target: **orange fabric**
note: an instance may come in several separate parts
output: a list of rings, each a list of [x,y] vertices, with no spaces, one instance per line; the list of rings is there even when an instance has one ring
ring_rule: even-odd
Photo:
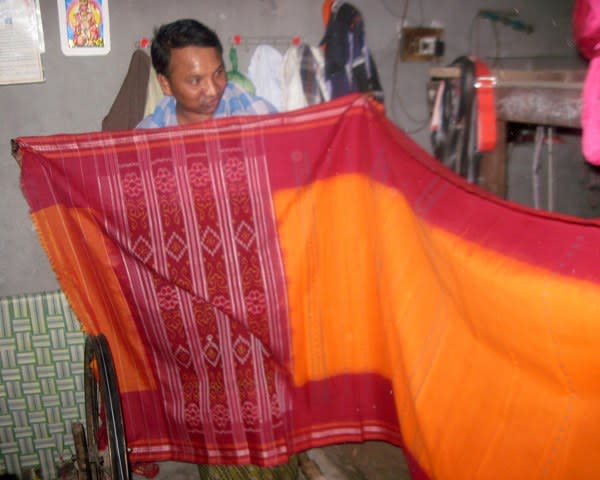
[[[416,419],[424,445],[430,445],[417,458],[421,465],[429,464],[427,469],[433,478],[536,478],[547,475],[551,478],[586,478],[587,462],[592,454],[591,431],[583,417],[571,416],[576,404],[575,391],[586,390],[585,384],[592,385],[600,364],[587,353],[559,347],[571,343],[568,331],[599,337],[595,300],[600,292],[597,286],[582,282],[572,282],[474,245],[439,230],[429,229],[436,256],[435,268],[440,275],[438,281],[448,289],[443,293],[454,305],[432,322],[432,330],[440,335],[434,339],[437,355],[428,365],[424,361],[413,377],[415,384],[424,386],[418,404],[427,415]],[[434,444],[445,444],[445,454],[429,457]],[[534,458],[525,454],[533,444],[540,445]],[[531,304],[531,298],[545,298],[545,302]],[[405,439],[416,432],[403,431]],[[578,437],[577,448],[573,444],[573,437]],[[591,406],[582,405],[581,414]]]
[[[326,27],[328,25],[331,13],[332,6],[333,4],[333,0],[325,0],[322,5],[322,15],[323,23]]]
[[[44,248],[54,263],[63,266],[56,271],[68,271],[69,275],[60,275],[59,280],[72,308],[77,312],[86,333],[94,335],[102,332],[113,347],[113,358],[119,369],[119,389],[124,392],[156,388],[156,382],[151,371],[144,367],[148,363],[147,355],[134,324],[129,307],[125,301],[116,274],[112,269],[111,248],[97,232],[97,223],[92,212],[82,209],[69,209],[61,205],[55,205],[32,213],[32,217]],[[65,231],[74,231],[74,235],[65,235]],[[56,225],[60,225],[66,230],[57,230]],[[82,258],[82,252],[87,252],[87,258]]]
[[[386,344],[388,319],[392,318],[395,311],[385,311],[390,307],[379,302],[379,295],[389,297],[391,285],[364,282],[378,275],[376,269],[386,267],[371,260],[380,248],[379,259],[387,258],[388,266],[397,265],[393,260],[399,251],[384,245],[387,229],[395,227],[384,220],[388,209],[397,199],[395,195],[386,195],[385,189],[361,176],[349,175],[318,182],[300,191],[291,190],[277,193],[274,200],[286,270],[288,274],[288,288],[295,368],[293,372],[295,385],[355,371],[367,371],[390,377],[392,370]],[[364,203],[358,203],[350,210],[346,209],[349,196],[366,199]],[[380,318],[381,322],[365,322],[364,318]],[[329,234],[332,230],[340,234],[337,241]],[[352,298],[363,298],[361,302],[353,303]]]
[[[416,218],[402,197],[394,190],[350,174],[323,181],[302,189],[277,193],[275,202],[288,278],[296,385],[354,371],[370,371],[392,378],[398,410],[405,445],[431,478],[536,478],[552,470],[551,478],[562,478],[568,470],[576,478],[585,478],[586,462],[595,452],[595,434],[582,415],[595,404],[592,399],[582,406],[579,418],[572,417],[577,401],[574,392],[591,388],[595,393],[600,362],[592,350],[563,350],[557,346],[571,341],[568,336],[582,334],[581,341],[600,340],[597,299],[600,294],[599,286],[558,276],[474,244]],[[544,446],[538,461],[524,454],[533,442]],[[573,443],[578,447],[567,447],[557,456],[554,445]],[[576,442],[570,439],[576,429],[580,431]],[[444,445],[444,452],[436,452],[436,445]],[[548,414],[561,410],[565,417]],[[545,302],[530,302],[534,298],[545,298]],[[340,235],[333,242],[331,230]],[[349,210],[347,199],[354,199]]]

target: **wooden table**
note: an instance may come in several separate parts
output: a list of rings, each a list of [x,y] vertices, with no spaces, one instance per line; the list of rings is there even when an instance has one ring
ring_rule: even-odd
[[[515,70],[499,69],[491,71],[496,80],[495,89],[497,116],[497,145],[495,151],[485,154],[480,166],[481,187],[505,198],[507,189],[506,172],[507,154],[506,135],[508,122],[572,128],[581,128],[581,92],[586,70]],[[460,69],[455,67],[438,67],[430,70],[430,84],[434,84],[446,78],[460,78]]]

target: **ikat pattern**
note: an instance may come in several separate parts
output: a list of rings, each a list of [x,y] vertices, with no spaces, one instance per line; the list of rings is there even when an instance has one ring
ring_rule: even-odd
[[[170,416],[183,424],[194,442],[216,443],[226,441],[242,444],[249,441],[249,435],[271,430],[271,439],[281,438],[284,421],[284,377],[280,374],[287,359],[280,354],[288,351],[287,340],[272,332],[285,330],[274,327],[277,322],[285,322],[286,296],[269,284],[267,272],[280,271],[280,258],[259,252],[260,245],[274,242],[265,237],[268,230],[275,231],[274,225],[266,226],[256,222],[272,221],[270,191],[265,195],[252,186],[266,182],[265,158],[247,153],[257,151],[257,145],[234,146],[222,142],[219,149],[182,149],[173,141],[170,149],[151,155],[138,151],[138,161],[120,164],[112,185],[106,191],[117,192],[124,216],[115,221],[126,227],[129,256],[124,254],[122,260],[130,274],[142,280],[128,292],[137,305],[155,304],[155,311],[146,312],[148,316],[158,316],[160,328],[147,329],[142,318],[137,319],[148,343],[157,347],[155,370],[162,385],[175,396]],[[108,228],[117,231],[117,224]]]

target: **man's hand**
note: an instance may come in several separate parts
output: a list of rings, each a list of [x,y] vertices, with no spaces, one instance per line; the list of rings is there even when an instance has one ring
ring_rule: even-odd
[[[17,162],[19,166],[20,167],[21,167],[22,161],[22,153],[19,148],[19,146],[15,139],[11,139],[11,153]]]

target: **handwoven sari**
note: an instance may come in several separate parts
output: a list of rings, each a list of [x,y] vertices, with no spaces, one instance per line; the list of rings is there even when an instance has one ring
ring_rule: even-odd
[[[600,418],[599,223],[537,212],[490,196],[456,176],[422,150],[364,97],[352,96],[307,109],[264,117],[220,119],[192,127],[23,138],[18,140],[23,155],[22,184],[37,231],[61,285],[86,332],[106,334],[115,360],[131,461],[180,460],[189,462],[274,465],[307,448],[348,441],[383,440],[404,447],[414,478],[593,478],[600,469],[596,420]]]

